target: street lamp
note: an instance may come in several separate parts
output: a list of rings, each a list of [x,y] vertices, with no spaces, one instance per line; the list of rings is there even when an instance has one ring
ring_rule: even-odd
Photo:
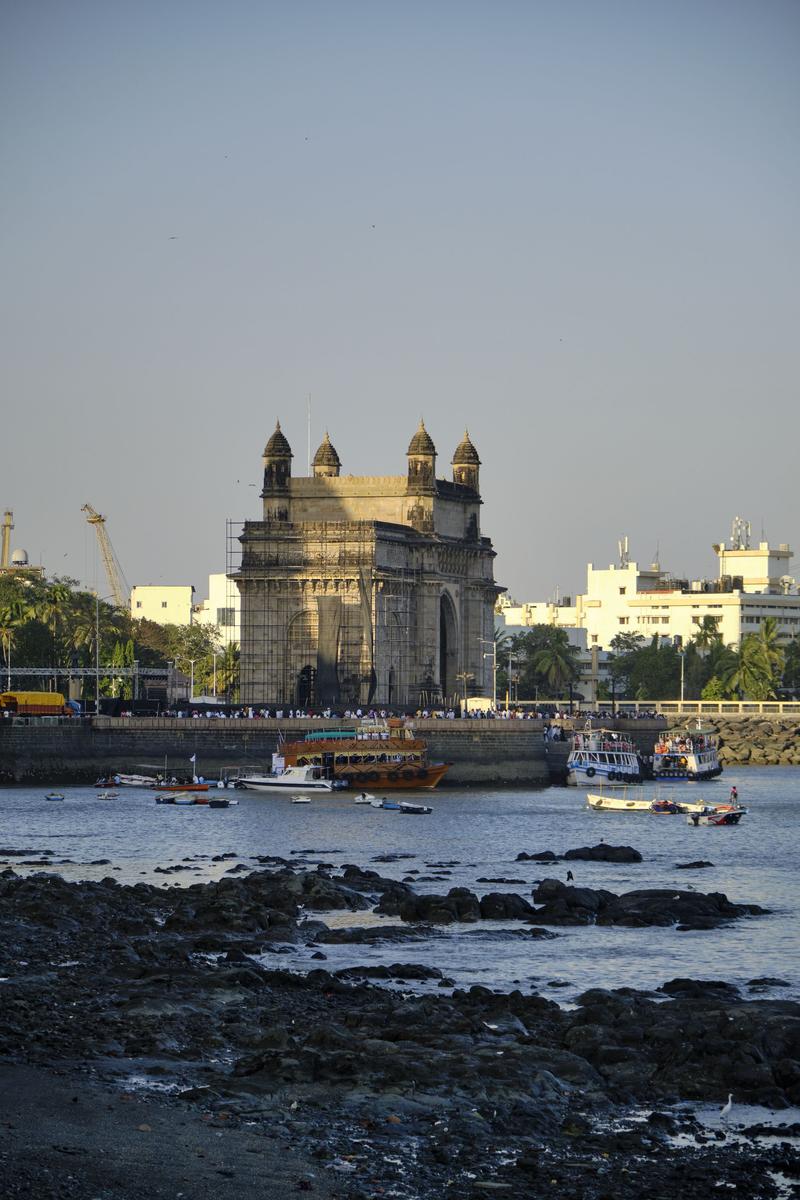
[[[190,694],[189,698],[190,702],[193,700],[194,692],[194,666],[197,659],[189,659],[190,669]]]
[[[493,639],[486,639],[482,638],[478,640],[483,644],[490,644],[492,647],[492,653],[485,652],[483,655],[484,659],[488,658],[492,658],[492,676],[493,680],[492,691],[492,707],[495,711],[497,707],[497,642]]]
[[[468,683],[470,680],[474,680],[474,675],[466,672],[461,672],[456,675],[456,679],[463,682],[464,700],[464,712],[466,715],[467,707],[467,699]]]
[[[214,650],[213,655],[213,694],[215,701],[217,697],[217,668],[216,664],[217,662],[218,652]]]

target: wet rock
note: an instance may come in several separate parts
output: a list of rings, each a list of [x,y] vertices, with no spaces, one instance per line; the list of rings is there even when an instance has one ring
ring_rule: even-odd
[[[676,978],[664,983],[658,990],[670,996],[678,996],[682,998],[736,1001],[740,999],[740,991],[734,985],[718,980],[700,980],[684,978]]]
[[[707,860],[698,860],[693,862],[675,864],[675,869],[682,869],[686,870],[710,868],[715,867],[713,863]]]
[[[583,847],[566,851],[563,857],[565,861],[582,860],[599,862],[630,863],[643,861],[641,853],[629,846],[612,846],[605,843],[601,843],[593,847]]]

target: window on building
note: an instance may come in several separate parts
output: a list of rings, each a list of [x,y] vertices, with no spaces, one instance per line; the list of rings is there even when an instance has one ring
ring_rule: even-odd
[[[167,601],[162,601],[161,603],[161,607],[163,608],[167,608]]]
[[[216,609],[216,622],[219,627],[232,627],[235,623],[235,609],[231,607],[224,607]]]
[[[137,608],[141,608],[142,606],[142,602],[138,600],[136,602],[136,606]]]
[[[619,594],[621,595],[625,595],[626,593],[626,587],[623,586],[619,588]]]
[[[622,625],[626,625],[629,623],[629,619],[626,615],[626,617],[620,617],[618,622]]]

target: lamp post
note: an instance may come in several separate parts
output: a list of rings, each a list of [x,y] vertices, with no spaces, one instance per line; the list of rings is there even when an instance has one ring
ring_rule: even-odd
[[[215,701],[217,697],[217,668],[216,664],[217,662],[218,652],[214,650],[213,655],[213,694]]]
[[[189,659],[190,669],[190,693],[189,698],[190,704],[193,699],[194,691],[194,665],[197,660],[193,659]]]
[[[493,712],[497,707],[497,642],[493,639],[486,639],[482,638],[478,640],[483,644],[489,644],[493,647],[491,653],[487,652],[483,654],[483,659],[492,658],[492,704]]]
[[[99,716],[100,712],[100,657],[99,634],[99,593],[95,591],[95,599],[96,603],[95,608],[95,680],[96,686],[95,709],[95,714]]]
[[[464,713],[466,714],[467,709],[468,691],[468,682],[474,679],[474,675],[466,672],[461,672],[456,675],[456,679],[463,682],[464,702]]]

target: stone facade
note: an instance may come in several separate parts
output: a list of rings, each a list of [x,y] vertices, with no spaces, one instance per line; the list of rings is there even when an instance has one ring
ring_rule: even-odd
[[[494,582],[492,543],[480,533],[479,457],[467,434],[452,455],[453,480],[436,478],[436,449],[422,421],[408,448],[406,475],[379,477],[341,476],[339,457],[327,434],[314,459],[312,477],[292,477],[292,451],[278,424],[264,451],[263,519],[245,522],[241,537],[242,559],[235,580],[241,595],[241,696],[243,703],[311,707],[371,705],[412,708],[455,703],[466,689],[470,695],[491,696],[493,608],[500,590]]]

